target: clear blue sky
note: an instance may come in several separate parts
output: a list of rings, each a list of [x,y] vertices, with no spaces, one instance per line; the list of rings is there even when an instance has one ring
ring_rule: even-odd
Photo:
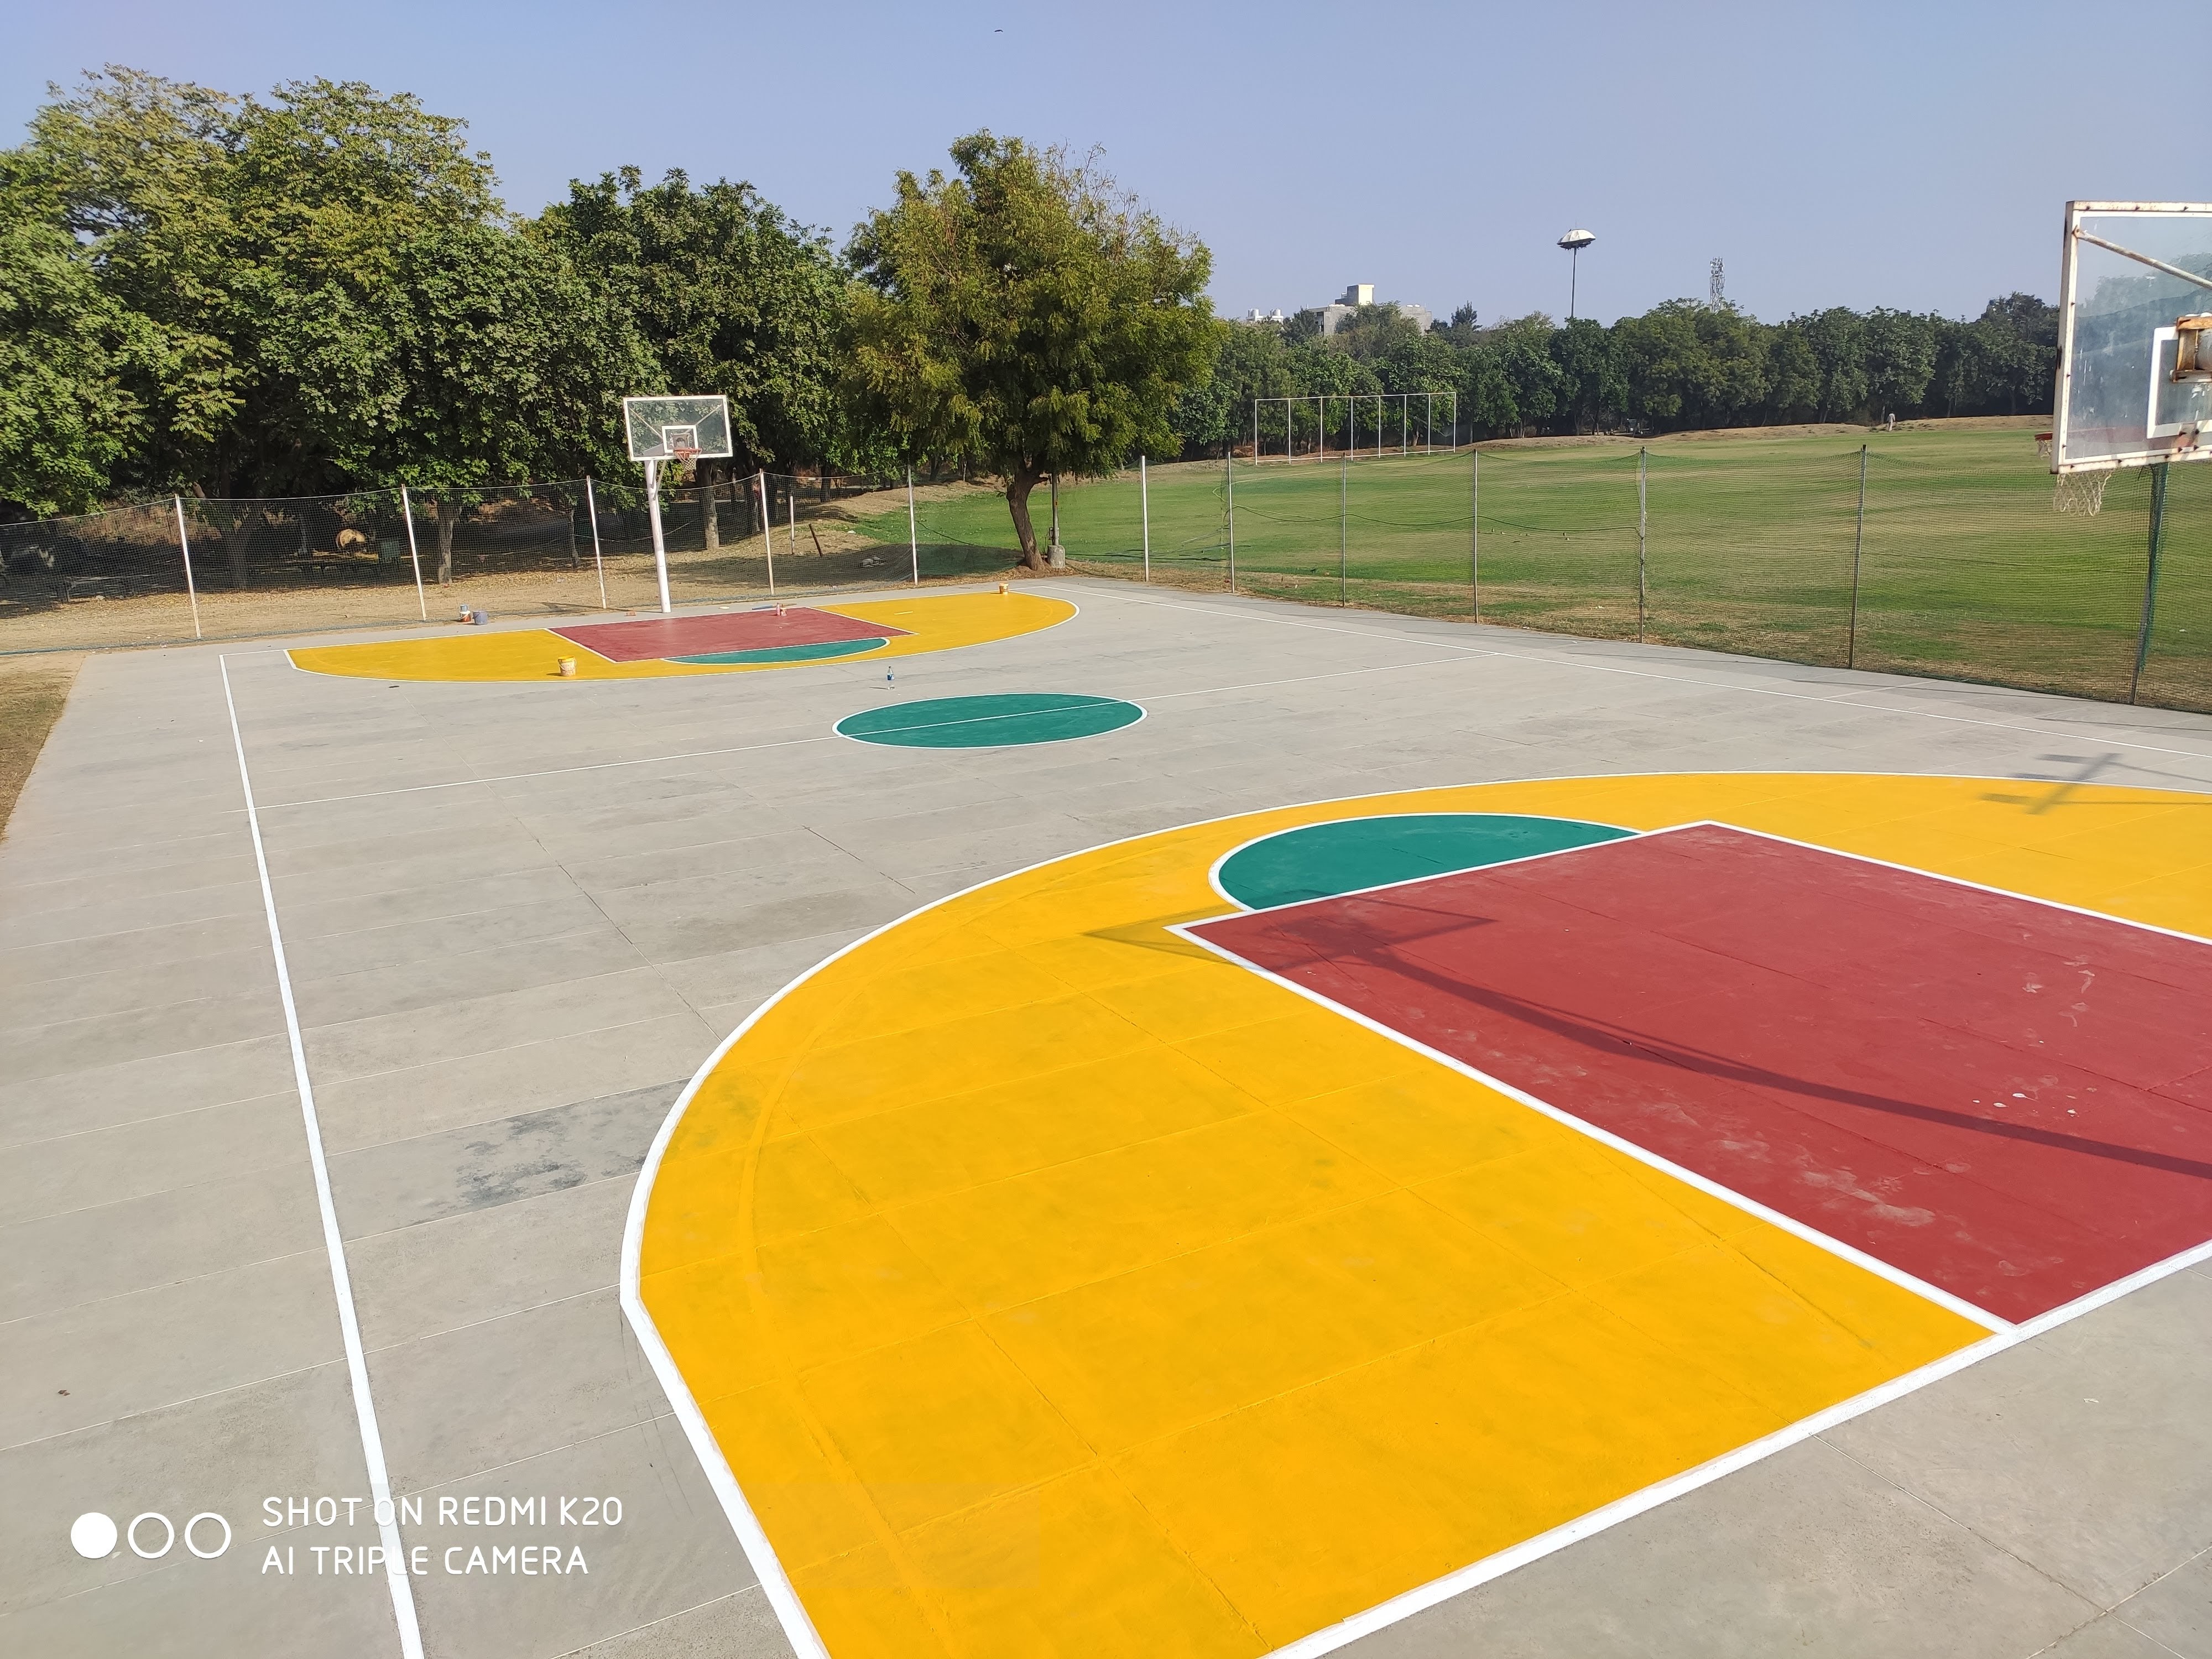
[[[1553,243],[1572,224],[1599,237],[1582,259],[1581,311],[1605,319],[1705,289],[1709,258],[1725,258],[1729,297],[1766,319],[1836,303],[1974,313],[1989,296],[2021,288],[2054,299],[2062,203],[2069,197],[2206,199],[2212,179],[2194,133],[2167,131],[2181,59],[2087,48],[2092,11],[2041,3],[1513,5],[1056,5],[638,6],[388,3],[345,8],[264,0],[85,0],[61,6],[10,0],[0,79],[0,126],[12,136],[55,82],[108,60],[240,92],[316,74],[416,92],[435,111],[462,117],[496,163],[508,204],[524,212],[621,163],[748,180],[798,217],[843,238],[865,210],[886,201],[894,169],[935,165],[953,137],[978,127],[1104,151],[1110,171],[1214,250],[1216,302],[1224,312],[1324,302],[1353,280],[1443,313],[1471,301],[1486,319],[1566,307],[1567,258]]]

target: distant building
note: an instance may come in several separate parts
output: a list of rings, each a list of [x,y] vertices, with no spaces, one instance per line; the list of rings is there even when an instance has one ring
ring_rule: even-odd
[[[1376,305],[1373,283],[1355,283],[1348,286],[1340,301],[1319,308],[1320,325],[1324,336],[1334,336],[1341,324],[1359,308]],[[1434,324],[1433,315],[1427,307],[1407,301],[1391,302],[1398,313],[1425,333]]]

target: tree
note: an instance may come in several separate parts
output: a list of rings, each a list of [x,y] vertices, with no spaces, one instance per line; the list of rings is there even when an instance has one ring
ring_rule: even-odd
[[[859,447],[843,421],[836,387],[848,278],[823,235],[790,221],[746,184],[720,181],[696,191],[683,171],[672,169],[656,186],[644,187],[639,169],[627,167],[589,184],[572,181],[568,201],[549,207],[530,228],[533,235],[561,251],[629,316],[653,362],[653,384],[635,390],[721,394],[730,398],[735,472],[763,466],[793,471],[802,461],[852,463]]]
[[[159,342],[146,321],[102,291],[83,249],[62,226],[37,214],[34,205],[0,192],[0,502],[33,514],[86,512],[110,492],[117,470],[134,455],[144,434],[144,408],[123,382],[125,372],[148,368],[159,356]]]
[[[860,414],[879,423],[907,456],[969,457],[1006,480],[1006,496],[1026,566],[1042,566],[1027,502],[1036,483],[1050,475],[1099,475],[1172,441],[1170,416],[1180,391],[1203,380],[1221,343],[1205,292],[1211,259],[1203,245],[1168,228],[1092,166],[980,131],[951,147],[957,175],[899,173],[895,207],[874,213],[855,233],[848,252],[861,280],[853,295],[848,385]]]

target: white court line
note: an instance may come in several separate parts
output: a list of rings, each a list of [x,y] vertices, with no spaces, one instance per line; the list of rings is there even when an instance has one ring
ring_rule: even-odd
[[[1711,1461],[1657,1483],[1262,1656],[1262,1659],[1316,1659],[1399,1622],[1938,1382],[2175,1273],[2212,1259],[2211,1242],[2157,1263],[2063,1306],[2002,1331]]]
[[[285,953],[226,656],[218,658],[287,1033],[368,1477],[385,1555],[386,1576],[394,1610],[404,1659],[422,1659],[424,1651],[370,1387],[364,1352]]]
[[[1728,692],[1849,707],[1945,722],[2012,731],[2046,738],[2054,738],[2212,761],[2212,751],[2169,747],[2127,740],[2105,733],[2084,734],[2055,727],[1938,713],[1924,709],[1853,701],[1874,688],[1843,686],[1831,696],[1714,681],[1690,675],[1629,667],[1532,651],[1513,651],[1381,630],[1299,621],[1256,611],[1108,595],[1114,603],[1196,611],[1202,614],[1401,643],[1413,642],[1467,654],[1540,663],[1602,673],[1665,681]]]
[[[1615,1133],[1291,979],[1271,971],[1188,930],[1212,921],[1236,920],[1255,913],[1239,911],[1193,923],[1169,925],[1165,929],[1224,962],[1257,976],[1522,1104],[1548,1118],[1838,1257],[1987,1330],[2002,1334],[2014,1325],[1955,1295],[1620,1135]]]
[[[621,1278],[621,1304],[799,1659],[830,1658],[641,1297],[641,1258],[644,1230],[654,1182],[669,1144],[696,1094],[731,1049],[772,1011],[814,977],[902,924],[983,889],[1106,849],[1267,812],[1353,806],[1364,801],[1431,792],[1399,787],[1229,813],[1118,838],[1097,847],[1052,856],[939,897],[859,936],[799,975],[764,1000],[709,1054],[673,1103],[638,1175],[625,1227]],[[1964,1369],[2166,1276],[2212,1258],[2211,1242],[1998,1334],[1698,1467],[1656,1484],[1266,1655],[1262,1659],[1314,1659],[1429,1607]],[[1834,771],[1801,775],[1822,777],[1975,776],[1970,774]],[[1436,790],[1568,781],[1565,775],[1431,787]],[[1741,773],[1645,773],[1604,776],[1765,775]],[[2146,793],[2194,793],[2153,786]],[[1987,1328],[1990,1316],[1975,1313],[1970,1321]]]

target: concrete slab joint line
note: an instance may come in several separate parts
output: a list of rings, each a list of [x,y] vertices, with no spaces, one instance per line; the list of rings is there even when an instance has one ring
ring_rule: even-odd
[[[368,1478],[385,1558],[386,1574],[404,1659],[423,1659],[424,1652],[370,1385],[357,1314],[335,1207],[328,1169],[234,697],[225,656],[217,658],[219,666],[291,1057]]]

